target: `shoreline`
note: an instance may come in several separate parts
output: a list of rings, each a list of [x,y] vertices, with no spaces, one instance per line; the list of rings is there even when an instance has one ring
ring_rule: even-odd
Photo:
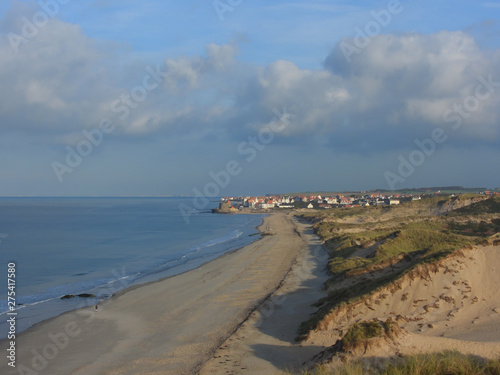
[[[246,246],[231,251],[192,270],[156,281],[127,288],[114,294],[110,299],[103,301],[96,313],[92,307],[69,312],[35,325],[18,336],[16,341],[18,371],[22,366],[37,373],[64,374],[99,374],[110,373],[131,374],[145,372],[156,373],[186,373],[199,368],[210,359],[221,343],[229,338],[280,288],[290,271],[297,257],[303,250],[305,243],[298,233],[293,234],[296,226],[288,213],[273,213],[265,218],[257,229],[262,233],[271,231],[273,235],[264,236]],[[0,366],[2,373],[15,373],[4,361]],[[7,340],[1,340],[0,345],[1,349],[8,349]],[[194,359],[192,352],[199,353]]]
[[[100,304],[122,294],[140,287],[145,286],[171,278],[199,268],[226,255],[239,250],[249,245],[262,239],[263,233],[260,229],[266,216],[263,216],[260,224],[252,226],[257,232],[248,236],[249,238],[255,236],[261,236],[261,238],[251,238],[249,244],[239,244],[234,248],[230,250],[213,254],[203,257],[191,259],[184,263],[175,266],[171,268],[152,272],[132,281],[123,282],[117,278],[112,281],[113,285],[109,287],[104,284],[88,290],[82,290],[72,293],[76,297],[68,301],[70,306],[62,306],[57,312],[54,306],[45,307],[44,310],[36,313],[39,318],[34,324],[22,322],[21,329],[18,321],[17,326],[17,336],[45,322],[63,315],[69,313],[95,306],[96,303]],[[51,298],[45,301],[39,301],[25,306],[19,306],[17,311],[18,315],[22,315],[24,307],[30,308],[34,305],[47,302],[50,303],[58,303],[63,295]],[[97,296],[88,298],[79,298],[78,294],[82,294],[89,293]],[[6,321],[8,318],[6,310],[0,317]],[[4,337],[0,337],[0,343],[7,338],[7,330]],[[104,295],[98,294],[99,291],[109,292]],[[91,304],[91,300],[97,301]]]
[[[249,246],[262,240],[264,236],[264,232],[259,229],[263,226],[263,222],[254,228],[261,232],[259,233],[252,234],[248,236],[253,236],[260,235],[261,237],[257,239],[246,245],[238,247],[234,249],[225,252],[221,254],[215,258],[210,260],[203,263],[197,267],[185,270],[179,273],[168,276],[163,277],[157,280],[148,281],[143,283],[139,283],[134,285],[131,285],[114,293],[108,298],[102,301],[103,302],[116,298],[130,291],[132,291],[138,288],[145,287],[156,283],[160,283],[166,280],[197,270],[206,265],[216,261],[225,257],[233,253],[241,250],[248,246]],[[76,310],[72,310],[67,313],[73,312]],[[161,271],[158,273],[162,273],[166,271]],[[264,217],[263,220],[264,221],[266,217]]]

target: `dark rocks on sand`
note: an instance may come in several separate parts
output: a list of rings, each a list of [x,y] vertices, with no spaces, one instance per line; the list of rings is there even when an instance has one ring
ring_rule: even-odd
[[[93,294],[82,293],[82,294],[75,295],[77,296],[71,294],[65,295],[62,298],[61,296],[61,300],[71,299],[76,297],[85,298],[93,298],[97,297]]]

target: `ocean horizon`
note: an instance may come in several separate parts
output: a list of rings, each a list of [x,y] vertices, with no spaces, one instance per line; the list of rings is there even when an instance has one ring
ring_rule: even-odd
[[[23,331],[35,324],[68,311],[95,304],[111,297],[114,293],[132,286],[158,280],[193,269],[228,252],[247,245],[260,238],[257,228],[265,215],[217,215],[204,210],[190,216],[188,225],[184,219],[178,205],[190,205],[193,198],[175,197],[2,197],[0,201],[0,265],[7,271],[9,263],[16,263],[16,292],[17,332]],[[5,281],[0,302],[0,339],[7,336],[8,285]],[[90,294],[96,297],[82,298],[77,294]],[[65,295],[74,295],[74,298],[61,300]],[[213,201],[213,209],[219,202]]]

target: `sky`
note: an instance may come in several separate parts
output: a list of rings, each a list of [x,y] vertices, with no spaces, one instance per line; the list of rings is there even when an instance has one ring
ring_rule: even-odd
[[[29,1],[11,0],[0,3],[0,196],[50,196],[195,195],[204,197],[312,191],[364,190],[430,186],[500,187],[500,2],[475,0],[299,1],[199,0],[174,1],[164,0],[51,0]]]

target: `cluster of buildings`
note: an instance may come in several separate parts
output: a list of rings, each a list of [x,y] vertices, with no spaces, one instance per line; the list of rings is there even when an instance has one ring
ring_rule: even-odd
[[[398,194],[392,195],[374,194],[354,195],[348,196],[339,194],[334,196],[308,195],[299,195],[295,196],[281,195],[273,195],[258,197],[228,197],[222,198],[222,202],[226,204],[232,204],[233,207],[241,209],[264,209],[283,208],[313,208],[326,209],[342,207],[346,208],[364,206],[389,205],[398,205],[404,200],[418,200],[422,197],[413,195],[402,195]]]
[[[254,209],[271,209],[276,207],[281,208],[295,208],[294,202],[297,202],[296,198],[288,196],[267,196],[263,197],[240,197],[222,198],[223,202],[231,201],[236,203],[240,207]]]
[[[491,196],[496,195],[500,195],[500,192],[489,191],[488,190],[478,193],[481,195]]]

